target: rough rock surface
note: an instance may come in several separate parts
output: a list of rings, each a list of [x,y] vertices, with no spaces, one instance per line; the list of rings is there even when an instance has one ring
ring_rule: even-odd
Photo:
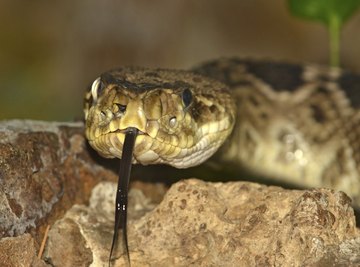
[[[83,135],[83,123],[61,123],[34,121],[15,120],[0,122],[0,238],[17,236],[29,231],[39,243],[47,224],[51,224],[60,217],[75,203],[86,203],[95,184],[102,180],[116,180],[116,174],[96,164],[88,150]]]
[[[132,266],[353,266],[360,266],[360,234],[355,225],[355,220],[349,198],[343,193],[323,189],[302,191],[298,190],[286,190],[279,187],[267,186],[246,182],[208,183],[194,179],[179,181],[171,187],[160,204],[156,207],[138,190],[131,191],[128,229],[130,252]],[[103,266],[107,264],[113,229],[114,193],[116,188],[114,183],[100,183],[94,190],[88,207],[81,205],[76,205],[69,210],[63,218],[55,223],[50,231],[48,243],[44,258],[56,266]],[[125,266],[120,247],[116,254],[120,257],[113,266]]]
[[[197,180],[186,180],[173,185],[159,205],[165,190],[163,185],[134,183],[130,195],[128,232],[132,266],[331,266],[360,266],[360,235],[355,226],[353,211],[345,194],[322,189],[309,191],[286,190],[279,188],[244,182],[220,183],[207,183]],[[115,184],[100,181],[117,181],[117,175],[98,164],[99,158],[89,150],[83,137],[83,123],[60,123],[16,120],[0,122],[0,266],[8,267],[27,266],[103,266],[107,264],[113,229],[113,221]],[[51,225],[48,242],[41,260],[36,257],[47,225]],[[124,266],[120,245],[115,254],[118,258],[115,265]],[[91,189],[97,184],[90,199]]]
[[[34,240],[30,234],[26,234],[16,237],[12,237],[4,238],[0,240],[0,266],[5,267],[31,266],[34,267],[43,267],[48,266],[42,260],[38,259],[37,254],[37,250],[36,245]]]

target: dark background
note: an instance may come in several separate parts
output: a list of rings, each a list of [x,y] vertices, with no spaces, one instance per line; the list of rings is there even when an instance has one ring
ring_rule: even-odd
[[[139,65],[155,67],[180,68],[188,68],[202,61],[223,56],[235,56],[258,58],[269,58],[297,62],[312,62],[324,64],[328,63],[328,47],[326,30],[322,25],[301,20],[290,15],[285,0],[223,0],[198,0],[194,1],[176,0],[125,0],[49,1],[1,0],[0,5],[0,119],[21,118],[28,118],[50,120],[71,120],[82,117],[82,97],[85,89],[101,72],[120,65]],[[345,26],[342,36],[342,66],[360,73],[360,16],[358,12]]]

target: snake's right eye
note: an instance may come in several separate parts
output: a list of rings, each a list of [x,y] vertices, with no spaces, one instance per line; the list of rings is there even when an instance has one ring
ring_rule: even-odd
[[[104,91],[105,87],[104,83],[102,82],[100,77],[99,76],[93,83],[91,87],[91,92],[94,104],[96,102],[97,102],[98,97],[100,96],[103,91]]]
[[[182,98],[185,108],[186,108],[191,104],[192,100],[192,94],[191,90],[187,88],[188,89],[185,89],[182,93]]]

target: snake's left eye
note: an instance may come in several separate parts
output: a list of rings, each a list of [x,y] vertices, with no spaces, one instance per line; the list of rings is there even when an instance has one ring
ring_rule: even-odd
[[[104,90],[105,86],[103,82],[102,82],[100,77],[93,82],[93,83],[91,87],[91,92],[93,100],[93,102],[96,102],[98,98]]]
[[[186,108],[191,104],[192,100],[192,94],[191,90],[187,88],[188,89],[185,89],[182,93],[182,100],[184,104],[185,108]]]

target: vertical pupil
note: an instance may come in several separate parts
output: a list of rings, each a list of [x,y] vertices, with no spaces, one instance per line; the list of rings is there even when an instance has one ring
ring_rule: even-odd
[[[189,89],[185,89],[182,94],[182,99],[185,106],[186,107],[188,107],[190,104],[192,100],[192,94],[190,90]]]

